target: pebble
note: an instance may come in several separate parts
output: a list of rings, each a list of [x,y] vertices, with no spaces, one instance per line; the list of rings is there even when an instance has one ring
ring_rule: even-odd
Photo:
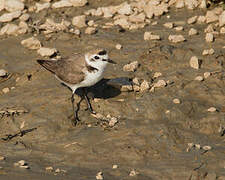
[[[199,144],[195,144],[195,146],[197,149],[201,149],[201,145]]]
[[[150,89],[150,85],[148,81],[145,80],[141,83],[140,88],[141,93],[142,92],[146,91]]]
[[[12,20],[17,18],[21,15],[21,11],[17,11],[9,13],[4,13],[4,14],[0,16],[0,22],[8,22],[12,21]]]
[[[198,76],[194,79],[197,81],[203,81],[205,79],[201,76]]]
[[[80,7],[85,6],[88,2],[88,0],[69,0],[73,7]]]
[[[18,32],[20,28],[18,28],[20,27],[14,24],[6,24],[5,27],[4,25],[0,31],[0,35],[5,35],[3,34],[11,35],[15,35],[15,36],[19,34],[19,32]]]
[[[79,28],[86,27],[86,16],[84,15],[80,15],[82,16],[77,16],[72,19],[72,24],[77,27]]]
[[[131,170],[129,174],[129,176],[135,176],[139,174],[140,173],[134,170]]]
[[[209,77],[210,75],[211,77],[211,73],[209,72],[205,72],[203,76],[204,76],[205,79]]]
[[[207,11],[205,18],[206,18],[206,23],[210,23],[213,22],[218,21],[218,15],[213,11]]]
[[[198,34],[198,31],[196,29],[192,28],[191,28],[188,33],[189,36],[196,35]]]
[[[183,31],[184,30],[183,26],[178,26],[174,28],[176,31]]]
[[[90,34],[88,35],[95,34],[97,31],[95,27],[94,27],[87,27],[85,30],[85,34]]]
[[[96,179],[99,180],[103,180],[103,173],[102,172],[98,172],[96,176]]]
[[[45,9],[51,8],[50,7],[51,4],[48,2],[45,3],[41,3],[43,4],[39,3],[34,4],[36,5],[36,13],[37,13]]]
[[[197,23],[202,24],[200,23],[205,23],[206,19],[205,16],[199,16],[197,20]]]
[[[207,151],[212,149],[212,147],[210,146],[203,146],[202,149]]]
[[[17,162],[19,166],[23,166],[27,164],[26,163],[25,160],[21,160]]]
[[[51,48],[41,47],[42,48],[38,49],[37,53],[44,57],[49,57],[57,53],[57,50],[55,48]]]
[[[87,22],[88,26],[94,26],[94,20],[90,20],[89,22],[88,20],[88,24]]]
[[[122,85],[120,89],[121,92],[125,92],[132,91],[133,90],[133,86],[131,85]]]
[[[33,37],[26,39],[21,41],[21,44],[25,47],[29,49],[34,49],[32,50],[36,49],[39,49],[41,46],[41,44],[39,40]]]
[[[123,66],[123,71],[133,72],[136,71],[139,65],[138,61],[134,61],[130,63]]]
[[[199,69],[200,67],[199,60],[196,56],[192,56],[189,62],[190,66],[195,69]]]
[[[0,69],[0,77],[8,76],[6,75],[8,74],[6,70],[2,69]]]
[[[7,87],[8,88],[4,88],[3,87],[2,92],[6,94],[7,93],[11,90]]]
[[[59,168],[58,167],[55,171],[56,173],[60,173],[61,172]]]
[[[214,107],[210,107],[210,108],[206,110],[209,112],[216,112],[218,110]]]
[[[112,167],[112,169],[117,169],[118,167],[118,165],[114,164]]]
[[[123,47],[122,46],[121,44],[116,44],[116,46],[115,46],[117,50],[119,50]]]
[[[205,38],[206,42],[213,42],[214,41],[214,37],[212,33],[206,33],[206,34]]]
[[[0,161],[5,160],[5,157],[4,156],[0,156]]]
[[[72,3],[68,0],[61,0],[52,4],[52,8],[57,8],[70,7],[72,6]]]
[[[111,127],[115,126],[116,123],[118,123],[118,119],[116,117],[112,117],[109,122],[109,126]]]
[[[136,77],[134,78],[133,78],[132,82],[136,85],[138,85],[139,87],[140,83],[140,79]]]
[[[178,98],[174,98],[176,99],[173,99],[173,103],[176,104],[180,104],[181,103],[179,99]]]
[[[10,12],[21,11],[23,10],[25,6],[24,7],[24,3],[19,0],[5,0],[4,8],[8,11]]]
[[[124,3],[122,3],[117,11],[119,14],[124,15],[130,15],[132,13],[132,9],[131,5],[126,2]]]
[[[225,34],[225,27],[222,27],[220,30],[220,34]]]
[[[53,167],[51,166],[47,167],[44,169],[47,171],[53,171]]]
[[[154,84],[153,88],[154,87],[159,88],[161,87],[164,87],[168,84],[163,80],[158,80],[158,82]]]
[[[203,50],[202,55],[210,55],[214,54],[215,50],[214,52],[214,49],[210,48],[212,49],[209,49]]]
[[[157,78],[163,75],[162,74],[161,72],[155,72],[153,76],[153,78]]]
[[[198,17],[199,16],[196,16],[189,18],[187,21],[188,24],[192,24],[196,22]]]
[[[184,39],[183,35],[169,35],[168,39],[172,42],[175,43],[177,43],[185,41],[185,37]]]
[[[160,40],[161,39],[159,35],[153,35],[152,32],[145,32],[144,35],[144,40]]]
[[[162,25],[165,27],[171,29],[174,27],[174,23],[172,22],[168,22]]]
[[[220,13],[219,20],[219,26],[221,27],[225,25],[225,11],[223,11],[221,15]]]
[[[19,18],[20,20],[25,22],[29,20],[30,16],[29,14],[25,13],[26,14],[22,14]]]

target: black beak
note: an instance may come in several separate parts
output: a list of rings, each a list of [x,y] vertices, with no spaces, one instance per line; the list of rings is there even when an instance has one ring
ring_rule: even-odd
[[[110,59],[105,60],[109,63],[116,64],[118,64],[116,62]]]

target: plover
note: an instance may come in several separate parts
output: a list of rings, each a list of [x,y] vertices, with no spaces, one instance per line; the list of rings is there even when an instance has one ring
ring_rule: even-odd
[[[74,104],[74,96],[75,92],[78,88],[82,88],[83,90],[83,94],[90,112],[95,114],[95,112],[94,112],[87,96],[85,87],[88,87],[93,85],[100,81],[103,77],[103,74],[108,63],[114,63],[115,65],[115,62],[109,59],[107,51],[102,49],[95,49],[83,55],[80,54],[76,54],[68,58],[64,58],[57,60],[37,60],[37,62],[50,72],[53,73],[58,80],[67,86],[72,90],[72,96],[71,98],[72,106],[74,114],[74,125],[76,125],[78,121],[77,108],[75,111]]]

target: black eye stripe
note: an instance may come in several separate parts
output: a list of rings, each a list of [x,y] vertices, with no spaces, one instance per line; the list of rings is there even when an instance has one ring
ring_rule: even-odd
[[[99,56],[95,56],[94,59],[99,59]]]
[[[106,53],[106,50],[102,50],[104,51],[101,51],[97,54],[102,55],[106,55],[107,51]]]

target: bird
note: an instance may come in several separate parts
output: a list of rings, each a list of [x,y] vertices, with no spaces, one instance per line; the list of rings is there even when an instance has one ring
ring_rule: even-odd
[[[71,100],[74,118],[73,125],[77,124],[79,120],[77,112],[74,107],[74,96],[75,92],[78,88],[82,88],[84,97],[86,101],[88,109],[92,114],[96,114],[91,105],[88,96],[87,98],[87,93],[86,88],[94,85],[102,79],[103,75],[108,63],[117,64],[112,60],[110,59],[106,50],[98,48],[93,50],[89,51],[84,54],[74,54],[67,58],[62,58],[58,60],[47,60],[37,59],[37,62],[47,70],[54,74],[57,79],[62,83],[71,89],[72,93]]]

